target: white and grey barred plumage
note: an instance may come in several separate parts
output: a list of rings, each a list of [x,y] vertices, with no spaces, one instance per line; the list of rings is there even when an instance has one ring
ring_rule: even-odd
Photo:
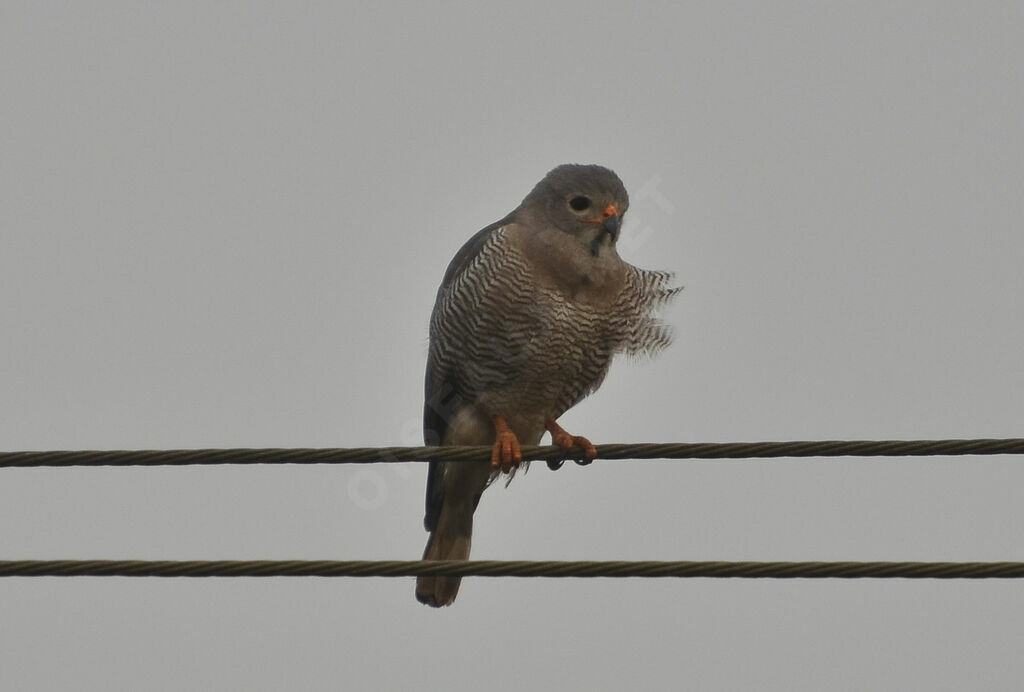
[[[615,173],[600,166],[566,165],[552,170],[510,215],[473,236],[452,261],[440,286],[430,324],[430,339],[425,388],[424,435],[426,444],[459,445],[496,445],[496,426],[506,424],[520,444],[538,444],[545,430],[561,431],[553,421],[601,385],[615,354],[655,354],[671,342],[671,330],[657,319],[657,310],[680,290],[670,286],[671,273],[641,270],[619,259],[615,246],[621,217],[629,206],[625,190]],[[431,534],[424,559],[468,559],[473,512],[487,483],[508,466],[506,458],[498,469],[482,464],[433,462],[428,475],[425,524]],[[459,584],[458,578],[424,577],[417,581],[417,598],[433,606],[448,605],[454,600]]]
[[[607,306],[576,302],[556,289],[535,284],[528,262],[509,239],[505,226],[494,229],[465,268],[439,293],[430,326],[429,368],[432,373],[442,373],[460,396],[507,418],[519,412],[536,418],[542,414],[557,418],[601,385],[614,354],[653,354],[670,344],[671,330],[655,318],[654,311],[679,290],[668,287],[670,273],[642,270],[624,263],[624,283],[614,302]]]

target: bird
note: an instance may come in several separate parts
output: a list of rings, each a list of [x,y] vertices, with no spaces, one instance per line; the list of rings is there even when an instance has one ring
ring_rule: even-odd
[[[617,243],[629,202],[624,184],[611,169],[593,164],[563,164],[549,171],[512,212],[473,235],[452,258],[438,289],[429,325],[423,428],[426,446],[479,445],[492,447],[490,462],[429,462],[424,525],[429,534],[423,560],[465,560],[469,558],[474,512],[486,487],[504,473],[510,481],[522,462],[521,445],[537,445],[546,431],[554,444],[567,450],[578,446],[589,460],[597,456],[597,449],[586,437],[570,434],[556,422],[562,414],[600,386],[615,354],[654,355],[672,341],[672,330],[658,318],[658,310],[682,289],[671,286],[672,272],[642,270],[619,258]],[[461,578],[450,576],[419,576],[416,585],[416,600],[433,607],[450,606],[458,594]]]

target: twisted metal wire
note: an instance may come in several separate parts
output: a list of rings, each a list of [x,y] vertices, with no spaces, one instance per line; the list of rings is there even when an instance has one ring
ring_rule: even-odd
[[[59,560],[0,560],[0,577],[28,576],[273,577],[296,576],[407,577],[425,575],[507,577],[581,577],[856,578],[954,579],[1024,578],[1024,562],[879,562],[539,561],[291,561],[279,560],[225,561]],[[152,450],[0,452],[0,467],[133,466],[161,466],[233,464],[315,464],[426,461],[489,461],[490,447],[389,447],[379,448]],[[973,455],[1024,454],[1024,438],[998,439],[891,441],[823,441],[715,443],[613,444],[598,446],[598,459],[728,459],[793,457]],[[583,450],[544,446],[523,447],[523,460],[584,459]]]
[[[322,464],[445,461],[481,461],[490,459],[491,447],[406,447],[229,449],[36,451],[0,452],[0,467],[149,466],[284,464]],[[775,442],[610,444],[597,446],[597,460],[654,459],[736,459],[794,457],[838,457],[987,455],[1024,454],[1024,438],[1001,439],[894,440],[886,441],[797,441]],[[523,446],[523,460],[542,460],[585,459],[584,451],[577,447],[568,450],[554,446]]]
[[[1024,578],[1024,562],[732,562],[710,561],[346,561],[267,560],[231,561],[52,560],[0,561],[0,577],[82,576],[169,577],[409,577],[421,575],[499,577],[543,577],[556,578],[577,577],[770,578],[774,579],[815,578],[990,579]]]

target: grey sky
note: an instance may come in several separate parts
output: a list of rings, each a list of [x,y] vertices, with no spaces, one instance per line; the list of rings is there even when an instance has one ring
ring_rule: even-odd
[[[596,442],[1019,436],[1024,432],[1024,273],[1024,18],[1019,3],[669,3],[597,8],[590,3],[517,3],[503,9],[442,4],[353,8],[320,3],[4,3],[0,7],[0,325],[0,449],[418,445],[427,319],[445,265],[466,238],[512,209],[546,171],[562,162],[602,163],[618,171],[633,196],[620,252],[637,266],[674,270],[686,289],[665,317],[676,326],[676,343],[654,362],[617,362],[602,389],[563,418],[565,427]],[[438,613],[414,602],[412,580],[249,580],[11,579],[0,581],[0,688],[6,689],[549,689],[688,686],[694,689],[1016,689],[1024,673],[1021,586],[1017,583],[655,580],[467,580],[454,607]],[[477,516],[473,557],[492,559],[804,559],[1024,560],[1021,458],[602,463],[550,473],[543,465],[484,495]],[[423,465],[365,467],[0,470],[0,558],[416,558],[422,551]]]

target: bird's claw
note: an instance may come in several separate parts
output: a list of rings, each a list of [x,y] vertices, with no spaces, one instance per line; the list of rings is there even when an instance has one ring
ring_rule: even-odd
[[[571,435],[562,430],[560,434],[552,433],[552,440],[554,444],[566,450],[578,447],[582,449],[586,457],[587,463],[591,461],[597,456],[597,452],[596,448],[586,437]]]
[[[514,432],[510,429],[502,418],[496,416],[495,421],[496,435],[491,456],[491,466],[496,469],[500,469],[502,473],[511,473],[512,469],[518,466],[522,460],[521,446]]]
[[[555,420],[550,418],[546,420],[546,427],[551,434],[553,444],[560,447],[565,450],[570,450],[577,447],[583,450],[585,457],[583,460],[575,460],[578,465],[588,465],[597,455],[596,447],[585,437],[581,436],[572,435],[559,426]],[[563,464],[560,460],[556,465],[551,465],[556,462],[549,462],[547,463],[552,470],[556,470]]]

